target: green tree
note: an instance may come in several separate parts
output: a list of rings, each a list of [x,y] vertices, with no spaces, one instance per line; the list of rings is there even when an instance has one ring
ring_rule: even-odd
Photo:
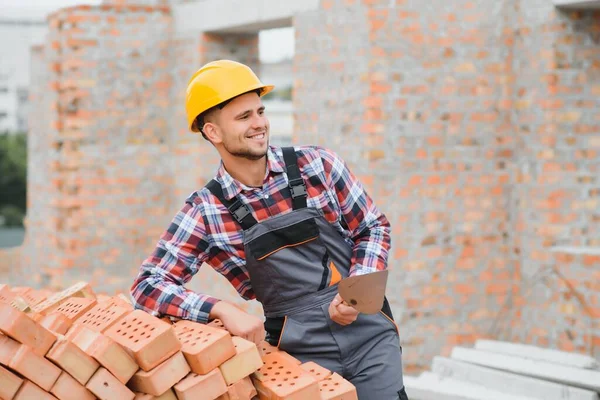
[[[0,214],[6,225],[13,226],[22,226],[22,220],[26,210],[26,190],[27,168],[27,137],[25,133],[18,133],[14,134],[4,133],[0,133]]]

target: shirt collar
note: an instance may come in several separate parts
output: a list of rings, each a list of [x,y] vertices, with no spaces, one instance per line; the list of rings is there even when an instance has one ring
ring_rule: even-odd
[[[224,197],[228,200],[230,200],[236,196],[244,190],[253,190],[254,188],[249,187],[234,179],[226,170],[222,161],[221,161],[216,175],[216,179],[222,186]],[[283,154],[281,148],[273,146],[269,146],[267,152],[267,168],[263,183],[267,181],[271,173],[278,174],[285,172],[285,163],[283,159]]]

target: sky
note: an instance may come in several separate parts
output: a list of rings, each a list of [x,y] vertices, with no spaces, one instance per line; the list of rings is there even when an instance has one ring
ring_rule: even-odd
[[[95,5],[100,4],[103,0],[0,0],[0,19],[13,19],[44,20],[47,14],[59,8],[67,7],[82,4],[88,4]],[[262,62],[274,62],[279,61],[283,58],[289,58],[293,56],[294,42],[294,32],[292,28],[284,28],[265,31],[261,31],[260,36],[259,47],[260,57]]]

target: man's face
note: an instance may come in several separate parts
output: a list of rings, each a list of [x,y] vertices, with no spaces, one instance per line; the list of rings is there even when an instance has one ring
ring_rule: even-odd
[[[226,105],[222,110],[218,110],[215,114],[209,117],[207,123],[214,125],[214,135],[210,135],[214,144],[220,143],[227,152],[234,156],[254,160],[262,159],[267,153],[269,138],[269,122],[264,112],[264,107],[260,97],[255,93],[247,93],[236,98]]]

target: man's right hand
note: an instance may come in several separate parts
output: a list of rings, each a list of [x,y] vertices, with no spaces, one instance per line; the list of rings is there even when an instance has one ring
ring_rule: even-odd
[[[220,319],[227,330],[234,336],[238,336],[253,342],[258,345],[265,337],[265,332],[263,322],[262,320],[244,311],[232,304],[223,301],[219,301],[213,306],[209,316],[210,319]]]

